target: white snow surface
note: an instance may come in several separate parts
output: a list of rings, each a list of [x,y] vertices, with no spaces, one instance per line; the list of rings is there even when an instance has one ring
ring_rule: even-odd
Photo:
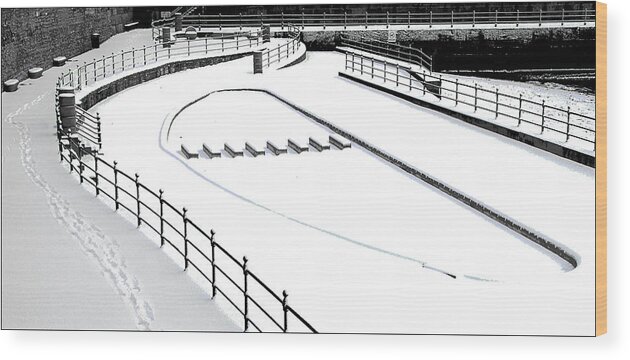
[[[188,216],[204,228],[217,230],[217,239],[236,256],[248,255],[250,269],[277,291],[288,289],[290,304],[320,332],[363,332],[592,335],[594,330],[594,170],[361,86],[336,76],[345,64],[343,54],[319,52],[308,54],[305,62],[286,69],[253,75],[251,57],[166,76],[121,92],[89,110],[101,112],[105,159],[117,161],[128,174],[139,173],[144,183],[154,189],[162,188],[171,202],[188,207]],[[215,152],[226,142],[241,151],[246,141],[262,150],[267,139],[284,148],[289,137],[305,145],[311,136],[325,143],[330,132],[266,94],[248,91],[214,93],[183,111],[167,131],[174,114],[191,101],[218,89],[265,88],[350,132],[536,230],[580,255],[580,265],[572,271],[553,255],[431,187],[403,173],[353,144],[351,149],[304,153],[235,158],[223,157],[185,160],[179,152],[181,143],[196,151],[206,142]]]
[[[54,121],[54,89],[58,76],[72,66],[72,62],[65,66],[46,70],[40,79],[22,81],[17,92],[2,94],[2,329],[133,330],[177,330],[240,331],[238,327],[182,269],[181,263],[175,263],[149,239],[109,208],[95,200],[93,190],[86,192],[59,162]],[[70,60],[82,61],[150,41],[150,30],[143,28],[114,36],[97,48]]]

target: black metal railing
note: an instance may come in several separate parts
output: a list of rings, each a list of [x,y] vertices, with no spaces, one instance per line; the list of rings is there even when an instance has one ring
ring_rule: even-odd
[[[425,73],[414,73],[410,68],[392,63],[383,58],[379,59],[350,51],[345,54],[345,70],[368,78],[382,80],[383,84],[392,83],[397,87],[424,96],[436,96],[438,101],[449,100],[456,106],[467,106],[475,112],[481,110],[491,113],[496,119],[500,116],[516,120],[519,127],[523,123],[537,126],[540,130],[540,135],[547,131],[562,135],[565,141],[575,138],[595,146],[595,128],[586,124],[594,124],[595,118],[591,116],[571,111],[570,107],[562,108],[546,104],[545,100],[537,101],[525,98],[520,94],[516,96],[501,92],[498,88],[490,89],[485,88],[476,83],[472,84],[462,81],[457,78],[453,80],[445,78],[440,75]]]
[[[292,54],[299,50],[301,45],[301,34],[300,29],[292,25],[288,25],[287,30],[288,41],[277,46],[276,47],[264,50],[262,54],[262,63],[264,67],[268,67],[275,63],[279,62],[283,59],[288,58]]]
[[[166,199],[162,189],[155,191],[141,182],[139,174],[130,175],[118,167],[118,162],[111,163],[103,159],[96,153],[86,148],[85,144],[71,134],[63,133],[59,135],[59,152],[61,161],[69,165],[70,173],[78,175],[79,182],[93,188],[97,196],[101,196],[113,206],[115,211],[124,210],[131,215],[138,227],[145,227],[155,234],[161,247],[168,244],[183,260],[182,267],[187,272],[191,266],[212,286],[212,298],[221,295],[242,318],[244,331],[273,332],[304,332],[317,333],[314,327],[301,316],[287,301],[288,295],[285,290],[279,295],[248,267],[248,259],[243,256],[241,261],[215,239],[215,230],[205,231],[189,217],[187,208],[178,208]]]
[[[208,54],[232,53],[255,48],[263,45],[262,33],[258,31],[245,31],[235,34],[220,34],[213,37],[209,37],[187,40],[182,39],[175,42],[169,40],[135,49],[113,53],[109,56],[103,55],[101,59],[95,59],[91,62],[86,62],[71,69],[61,75],[57,83],[57,87],[68,86],[77,89],[90,85],[98,81],[115,75],[125,71],[146,66],[164,60]]]
[[[349,47],[357,50],[364,51],[411,63],[427,69],[431,72],[433,71],[433,61],[432,57],[423,52],[422,49],[417,49],[410,46],[403,46],[399,44],[361,37],[357,39],[342,35],[340,42],[341,46]]]
[[[183,25],[203,28],[260,27],[265,24],[282,29],[290,24],[302,27],[319,27],[323,29],[335,27],[339,28],[358,27],[367,28],[377,26],[396,26],[400,27],[423,26],[430,28],[437,25],[454,27],[461,26],[494,25],[492,26],[507,25],[515,26],[536,24],[540,26],[545,23],[574,24],[587,24],[595,21],[595,9],[584,8],[576,10],[544,10],[486,11],[414,12],[346,13],[328,13],[324,12],[312,14],[300,13],[290,13],[228,14],[192,15],[183,17]]]

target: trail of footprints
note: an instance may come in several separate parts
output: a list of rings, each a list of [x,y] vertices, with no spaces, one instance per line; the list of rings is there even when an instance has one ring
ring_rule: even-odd
[[[286,147],[279,146],[270,141],[266,141],[266,147],[262,149],[256,147],[247,141],[241,149],[227,143],[224,144],[223,151],[229,158],[244,157],[246,153],[253,157],[264,156],[268,151],[272,154],[276,156],[283,154],[288,154],[289,150],[296,154],[300,154],[304,152],[308,152],[311,147],[314,151],[320,152],[331,149],[331,146],[341,150],[352,147],[350,143],[345,141],[340,140],[336,137],[330,135],[327,144],[310,137],[307,144],[301,143],[292,139],[288,139]],[[209,159],[218,158],[222,157],[222,151],[219,149],[213,149],[208,145],[204,143],[200,150],[194,150],[181,143],[181,154],[185,159],[199,158],[201,152]]]

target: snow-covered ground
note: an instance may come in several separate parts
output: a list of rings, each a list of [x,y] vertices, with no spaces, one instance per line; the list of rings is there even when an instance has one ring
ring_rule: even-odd
[[[435,112],[421,108],[337,77],[344,64],[344,56],[336,53],[308,53],[306,61],[292,68],[252,75],[252,57],[166,76],[122,92],[90,109],[101,113],[103,124],[103,155],[129,173],[138,172],[149,187],[164,189],[173,203],[186,205],[194,222],[217,231],[217,239],[236,256],[248,255],[250,268],[275,289],[287,288],[292,306],[321,332],[491,333],[496,334],[592,334],[594,327],[594,170],[480,129]],[[184,159],[178,151],[182,143],[198,151],[204,142],[217,151],[225,141],[241,150],[247,140],[260,149],[268,139],[283,147],[289,137],[306,145],[309,136],[325,141],[328,132],[268,95],[248,91],[215,93],[180,113],[166,138],[173,115],[191,101],[218,89],[265,88],[312,112],[540,232],[580,255],[580,265],[570,272],[549,253],[459,203],[357,148],[272,156],[269,152],[263,157]]]
[[[96,49],[76,57],[65,67],[47,69],[40,79],[22,81],[17,92],[2,94],[2,329],[134,330],[178,330],[237,331],[241,330],[181,268],[181,263],[174,263],[160,249],[133,226],[95,199],[93,193],[82,190],[78,183],[59,162],[54,122],[54,88],[60,73],[79,63],[133,46],[138,47],[151,41],[150,30],[135,30],[114,36]]]

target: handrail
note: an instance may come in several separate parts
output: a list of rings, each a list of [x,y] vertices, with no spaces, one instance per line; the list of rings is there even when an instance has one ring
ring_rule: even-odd
[[[62,126],[57,92],[56,96],[57,134],[60,160],[68,164],[71,172],[79,175],[80,182],[93,186],[97,196],[101,194],[114,202],[115,210],[124,209],[135,217],[138,226],[145,225],[160,237],[160,246],[169,245],[184,259],[184,270],[191,264],[212,286],[212,297],[221,294],[235,310],[244,317],[244,332],[252,329],[263,331],[262,327],[256,324],[247,309],[250,302],[260,308],[267,317],[271,315],[248,292],[248,279],[253,279],[249,286],[256,286],[272,296],[277,306],[281,307],[283,314],[283,326],[279,326],[280,322],[272,318],[276,331],[288,332],[288,318],[291,314],[300,325],[312,332],[317,333],[315,329],[288,304],[286,291],[282,291],[282,297],[247,268],[247,259],[239,260],[214,239],[215,231],[205,232],[189,218],[186,209],[180,210],[165,199],[162,190],[154,191],[139,181],[139,175],[132,176],[117,167],[117,162],[110,163],[103,159],[94,151],[90,151],[80,139],[71,136]],[[169,58],[179,55],[189,55],[201,52],[222,52],[229,50],[262,45],[260,32],[246,31],[248,40],[240,40],[238,35],[235,40],[226,41],[224,37],[213,39],[216,43],[208,44],[209,39],[189,40],[186,47],[178,49],[160,48],[160,45],[172,45],[168,42],[120,52],[121,54],[104,57],[62,74],[57,81],[57,89],[68,87],[78,89],[108,77],[156,62],[167,57],[162,53],[167,52]],[[100,115],[95,116],[76,105],[77,114],[81,117],[79,131],[84,140],[98,143],[100,151],[101,142],[100,131]],[[215,249],[226,255],[227,263],[238,267],[243,276],[243,285],[239,284],[237,279],[230,276],[218,263],[215,253]],[[243,307],[240,307],[216,277],[217,271],[242,294]],[[199,243],[191,237],[191,231],[196,231],[197,237],[208,241],[211,245],[211,254],[204,253]],[[299,49],[299,30],[292,35],[291,40],[271,50],[280,49],[296,42]],[[201,262],[209,264],[212,270],[210,275],[202,269]],[[173,219],[181,219],[181,226],[177,226]],[[159,204],[158,208],[150,207],[155,201]],[[197,251],[200,256],[196,256],[188,250]],[[93,161],[93,165],[88,164],[83,158]],[[175,244],[183,241],[183,247]],[[194,50],[200,47],[204,50]],[[92,172],[91,176],[85,172]]]
[[[365,38],[362,35],[359,40],[354,39],[342,34],[340,44],[341,46],[345,46],[353,48],[357,50],[365,51],[380,55],[415,64],[432,72],[433,70],[433,61],[432,57],[423,52],[422,49],[417,49],[410,46],[406,47],[396,43],[391,43],[373,39]]]
[[[311,14],[299,13],[242,14],[222,14],[183,16],[182,24],[200,27],[220,28],[225,27],[259,27],[265,24],[283,28],[289,24],[297,24],[303,28],[310,27],[320,27],[324,29],[336,26],[346,28],[350,26],[369,28],[375,26],[401,26],[409,28],[413,26],[424,26],[431,28],[436,25],[444,25],[452,27],[460,25],[465,25],[474,27],[478,25],[491,25],[496,26],[503,24],[518,26],[527,24],[560,23],[562,27],[567,23],[574,23],[586,25],[595,21],[595,9],[584,8],[577,10],[524,10],[507,11],[497,10],[485,11],[415,12],[409,12],[349,13],[345,12],[331,13],[324,12]]]
[[[57,87],[69,86],[79,90],[96,82],[128,70],[148,65],[166,59],[177,57],[187,57],[192,55],[229,52],[233,51],[238,52],[244,49],[251,49],[263,45],[262,33],[258,31],[246,31],[229,38],[225,36],[209,38],[200,38],[193,40],[184,40],[175,42],[167,41],[121,52],[117,54],[113,53],[109,56],[104,56],[100,59],[95,59],[91,62],[86,62],[71,69],[61,75],[57,83]]]
[[[525,98],[521,95],[517,96],[501,92],[497,89],[489,90],[481,87],[476,83],[472,85],[462,82],[458,78],[451,80],[424,72],[413,76],[409,69],[393,63],[388,62],[386,58],[379,59],[347,50],[345,57],[345,70],[354,72],[382,80],[384,83],[391,82],[397,86],[410,91],[416,91],[423,96],[427,94],[436,96],[440,100],[444,99],[453,101],[456,107],[460,104],[473,107],[475,112],[479,110],[484,110],[494,114],[496,119],[499,115],[517,120],[517,126],[526,123],[540,127],[540,134],[547,130],[564,135],[567,143],[571,137],[582,140],[595,146],[595,129],[581,125],[570,120],[575,119],[594,121],[595,117],[571,111],[570,107],[564,108],[547,105],[544,100],[540,102]],[[533,121],[532,116],[540,121]],[[526,114],[531,116],[522,116]]]
[[[288,58],[292,54],[299,50],[301,45],[301,40],[300,42],[301,34],[299,28],[289,24],[287,33],[290,39],[288,42],[279,45],[273,48],[263,51],[262,55],[262,59],[263,67],[268,67],[277,62],[279,62],[283,59]]]
[[[212,297],[221,294],[228,302],[244,319],[244,331],[254,329],[260,332],[265,331],[251,318],[252,314],[247,308],[250,303],[256,306],[274,325],[273,331],[289,332],[288,318],[291,314],[299,325],[313,333],[317,333],[314,327],[287,303],[288,294],[284,290],[280,296],[248,268],[246,256],[240,261],[215,239],[215,231],[206,232],[189,217],[186,208],[180,211],[165,199],[163,189],[156,192],[140,182],[138,173],[132,176],[119,169],[117,161],[110,163],[94,153],[87,151],[85,145],[63,132],[59,138],[60,159],[69,165],[71,173],[78,174],[80,183],[86,183],[94,188],[97,196],[102,194],[114,202],[116,211],[122,208],[135,217],[138,226],[145,225],[160,237],[160,246],[169,245],[182,257],[184,270],[190,265],[212,286]],[[264,306],[251,295],[252,285],[270,295],[282,311],[283,317],[282,321],[276,320]],[[243,307],[233,298],[225,288],[227,283],[242,296]],[[243,277],[242,282],[224,268],[226,265],[236,267]],[[200,239],[210,244],[211,250],[210,254],[203,251],[199,241],[194,239]],[[218,265],[220,261],[215,249],[225,255],[222,265]],[[182,231],[173,223],[174,219],[181,219]],[[202,266],[201,261],[210,266],[210,275]],[[217,273],[229,281],[221,285]],[[182,246],[176,246],[175,240],[184,241]],[[152,216],[143,215],[142,209],[149,211]],[[157,209],[150,206],[149,202],[159,204]],[[169,226],[172,231],[166,231],[165,225]],[[127,200],[123,202],[123,193]],[[137,203],[134,210],[132,203]]]

